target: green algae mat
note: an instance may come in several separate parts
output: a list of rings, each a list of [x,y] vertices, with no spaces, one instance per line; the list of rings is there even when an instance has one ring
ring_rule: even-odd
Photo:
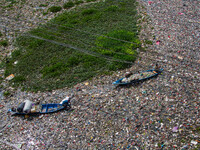
[[[19,36],[16,40],[15,44],[17,48],[8,59],[6,63],[6,67],[5,76],[12,74],[16,75],[10,82],[14,86],[20,87],[25,90],[36,91],[46,91],[66,87],[71,87],[79,83],[98,75],[111,73],[114,71],[126,68],[131,66],[137,57],[138,53],[136,49],[141,48],[141,43],[138,37],[138,32],[137,21],[139,17],[136,10],[137,4],[136,0],[124,0],[118,1],[109,0],[76,7],[69,11],[64,12],[48,22],[48,23]]]

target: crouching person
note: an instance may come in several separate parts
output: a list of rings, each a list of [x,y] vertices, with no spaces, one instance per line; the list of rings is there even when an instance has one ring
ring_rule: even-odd
[[[25,102],[21,103],[17,108],[17,111],[21,113],[22,113],[25,105]]]
[[[24,113],[30,113],[31,111],[31,107],[32,109],[33,102],[32,102],[29,100],[25,100],[24,102],[25,104],[23,110]]]

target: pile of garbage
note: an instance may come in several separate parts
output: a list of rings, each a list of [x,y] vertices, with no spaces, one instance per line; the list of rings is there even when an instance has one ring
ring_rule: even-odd
[[[200,131],[199,107],[200,87],[199,81],[200,77],[199,45],[200,41],[198,27],[199,29],[199,12],[200,6],[197,1],[184,1],[180,0],[170,1],[163,1],[155,0],[153,1],[139,0],[147,9],[147,14],[151,17],[154,28],[152,32],[155,36],[154,43],[148,52],[140,54],[142,59],[136,64],[130,68],[122,71],[119,71],[110,76],[100,76],[79,84],[72,88],[59,89],[51,92],[37,93],[25,92],[18,90],[12,91],[12,95],[6,97],[2,95],[0,99],[0,114],[1,118],[0,131],[0,149],[99,149],[182,149],[200,149],[199,141]],[[43,103],[58,103],[67,96],[71,97],[72,93],[74,96],[71,100],[72,109],[66,110],[51,114],[46,114],[33,117],[26,115],[22,117],[7,115],[7,110],[12,107],[18,105],[28,99],[34,103],[39,100]],[[126,87],[113,87],[112,82],[124,76],[126,72],[142,70],[146,70],[152,67],[154,63],[159,63],[164,69],[163,73],[157,77],[134,86]]]

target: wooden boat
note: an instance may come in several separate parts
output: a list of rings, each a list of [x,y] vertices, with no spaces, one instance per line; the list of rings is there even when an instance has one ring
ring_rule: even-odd
[[[112,83],[112,84],[117,85],[126,85],[135,83],[149,79],[159,75],[163,70],[164,69],[154,70],[156,69],[151,69],[149,70],[148,70],[141,72],[137,74],[134,74],[129,77],[128,78],[124,77]],[[135,75],[135,79],[134,77]]]
[[[62,101],[62,103],[58,104],[60,103],[41,104],[43,105],[34,105],[30,112],[28,113],[23,112],[19,112],[15,109],[12,109],[14,108],[8,110],[8,112],[9,112],[13,115],[28,115],[45,114],[57,112],[64,109],[70,109],[71,107],[70,101],[68,100],[64,100],[66,101]]]

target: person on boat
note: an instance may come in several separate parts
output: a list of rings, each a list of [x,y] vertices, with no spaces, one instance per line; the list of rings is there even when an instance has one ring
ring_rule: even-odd
[[[126,72],[125,77],[122,81],[123,82],[129,82],[129,79],[128,78],[132,75],[134,74],[131,72]]]
[[[129,72],[125,74],[125,77],[128,78],[132,75],[134,74],[131,72]]]
[[[31,107],[32,109],[33,102],[29,100],[25,100],[24,103],[25,103],[23,108],[23,112],[26,113],[30,113],[31,111]]]
[[[159,71],[160,73],[160,67],[156,62],[155,68],[154,66],[154,71],[158,73]]]

